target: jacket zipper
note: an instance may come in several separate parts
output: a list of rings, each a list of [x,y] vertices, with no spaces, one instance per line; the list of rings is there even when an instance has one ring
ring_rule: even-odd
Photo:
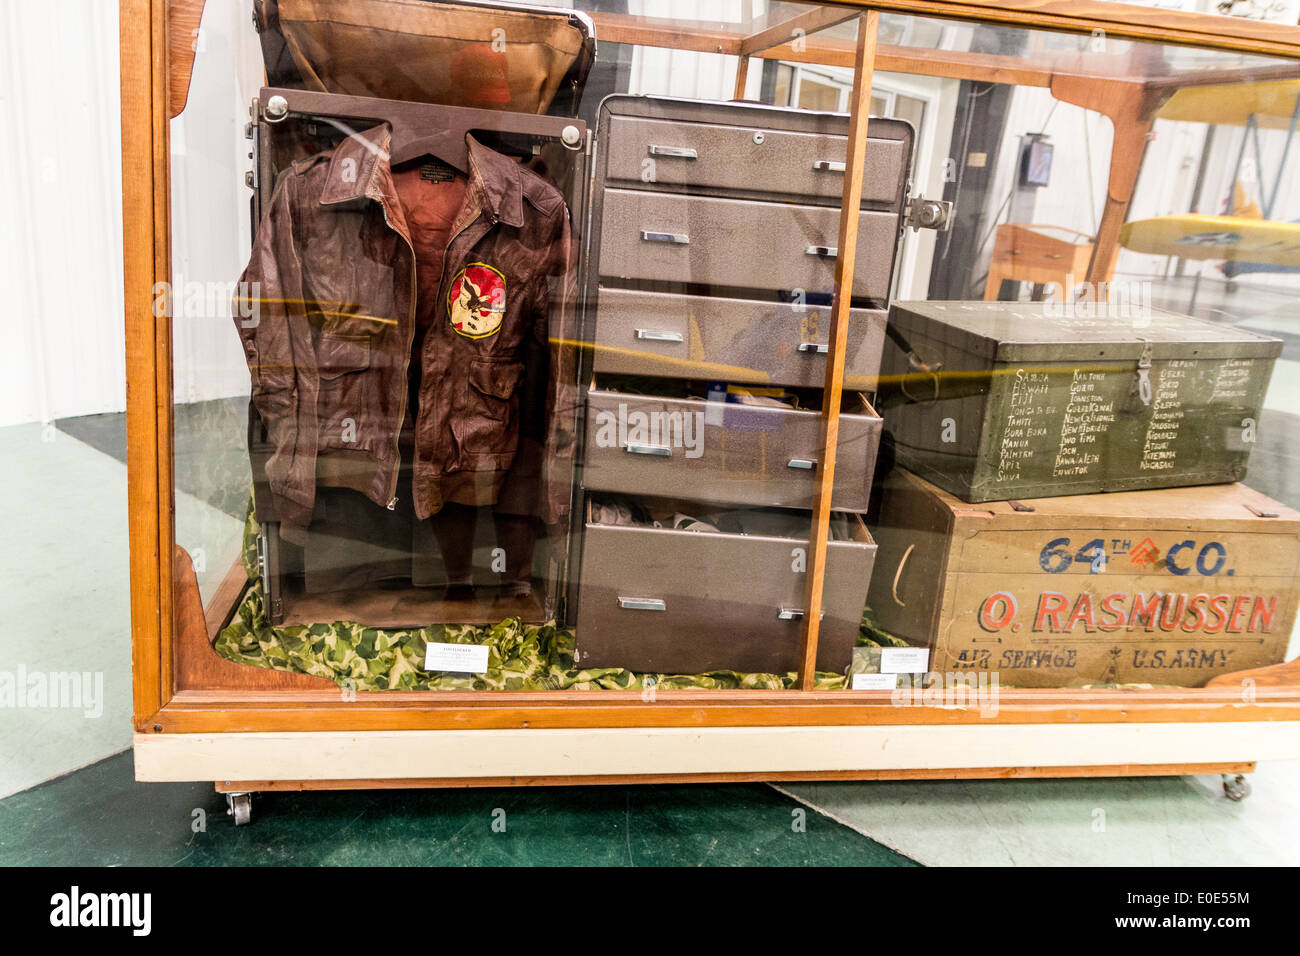
[[[441,308],[444,298],[444,293],[451,256],[449,254],[444,256],[444,261],[435,309]],[[451,247],[457,239],[483,216],[481,208],[478,213],[453,234],[447,243],[446,252],[450,253]],[[489,227],[494,227],[497,222],[496,217],[489,217]]]
[[[409,372],[410,354],[414,341],[417,290],[416,259],[413,245],[407,237],[393,227],[389,219],[386,206],[381,203],[385,224],[401,238],[410,253],[411,258],[410,271],[411,280],[408,313],[408,325],[410,336],[406,342],[403,351],[402,369],[399,382],[406,382]],[[393,445],[393,453],[394,467],[388,495],[387,511],[395,511],[398,500],[396,496],[397,485],[400,477],[400,436],[405,416],[407,401],[402,399],[399,403],[399,415]]]
[[[400,381],[406,381],[409,373],[410,354],[414,339],[414,324],[416,312],[416,294],[418,290],[416,268],[416,260],[413,244],[399,231],[394,228],[389,220],[387,209],[382,206],[386,225],[401,237],[411,255],[411,288],[409,312],[409,323],[412,337],[405,348]],[[400,434],[404,419],[407,404],[404,400],[400,405],[397,431],[393,447],[393,455],[397,464],[390,485],[387,509],[395,512],[397,503],[396,489],[400,474]],[[483,215],[481,210],[450,237],[445,252],[450,253],[451,247],[458,238]],[[440,305],[447,278],[447,271],[451,258],[449,254],[445,256],[435,308],[435,314]],[[420,392],[417,388],[417,413]],[[496,225],[496,219],[492,218],[491,225]],[[423,364],[421,355],[421,369]]]
[[[434,305],[435,327],[437,323],[436,317],[445,300],[444,291],[446,287],[449,267],[453,261],[450,254],[452,247],[459,237],[484,216],[481,206],[477,213],[455,232],[450,238],[445,249],[443,266],[436,300]],[[429,347],[429,335],[435,332],[435,328],[431,328],[426,335],[421,351]],[[495,216],[489,218],[490,227],[494,227],[498,221]],[[423,356],[421,355],[421,368],[423,368]]]

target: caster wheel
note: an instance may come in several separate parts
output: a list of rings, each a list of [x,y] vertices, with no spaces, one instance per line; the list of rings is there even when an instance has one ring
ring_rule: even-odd
[[[227,801],[228,805],[227,814],[232,817],[235,825],[240,826],[247,825],[251,819],[251,793],[233,793],[227,794]]]
[[[1224,774],[1223,781],[1224,794],[1227,798],[1235,802],[1240,802],[1250,795],[1251,787],[1243,775],[1237,775],[1230,777]]]

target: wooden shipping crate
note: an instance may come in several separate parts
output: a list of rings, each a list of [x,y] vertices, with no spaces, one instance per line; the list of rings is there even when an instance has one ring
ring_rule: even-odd
[[[1280,340],[1243,330],[1154,309],[1113,309],[1123,315],[1082,316],[1080,307],[1047,303],[977,302],[907,302],[891,307],[879,406],[900,463],[969,502],[1232,482],[1243,479]]]
[[[868,601],[875,624],[917,646],[930,646],[932,672],[997,672],[1000,685],[1061,688],[1086,684],[1142,683],[1196,687],[1221,674],[1278,663],[1283,659],[1300,599],[1300,514],[1241,484],[968,504],[901,468],[883,482],[878,516],[870,529],[879,549]]]

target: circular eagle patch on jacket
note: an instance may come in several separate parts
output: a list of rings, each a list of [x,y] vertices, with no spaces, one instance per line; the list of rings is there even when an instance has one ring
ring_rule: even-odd
[[[456,276],[449,287],[447,304],[449,320],[454,330],[460,335],[474,339],[485,338],[499,332],[506,310],[506,281],[504,275],[494,267],[483,263],[472,263],[465,266]]]

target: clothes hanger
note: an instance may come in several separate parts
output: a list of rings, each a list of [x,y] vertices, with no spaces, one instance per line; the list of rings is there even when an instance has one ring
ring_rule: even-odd
[[[390,146],[390,163],[395,166],[420,157],[431,156],[444,162],[464,174],[469,173],[469,157],[466,136],[469,130],[465,128],[452,128],[429,130],[407,127],[400,136],[395,128]]]
[[[580,120],[563,117],[421,103],[281,88],[263,88],[259,95],[259,112],[265,121],[274,124],[294,115],[388,123],[392,131],[389,160],[393,166],[426,155],[434,156],[463,173],[470,172],[466,135],[474,131],[510,133],[557,140],[570,150],[580,150],[586,139],[586,125]]]

